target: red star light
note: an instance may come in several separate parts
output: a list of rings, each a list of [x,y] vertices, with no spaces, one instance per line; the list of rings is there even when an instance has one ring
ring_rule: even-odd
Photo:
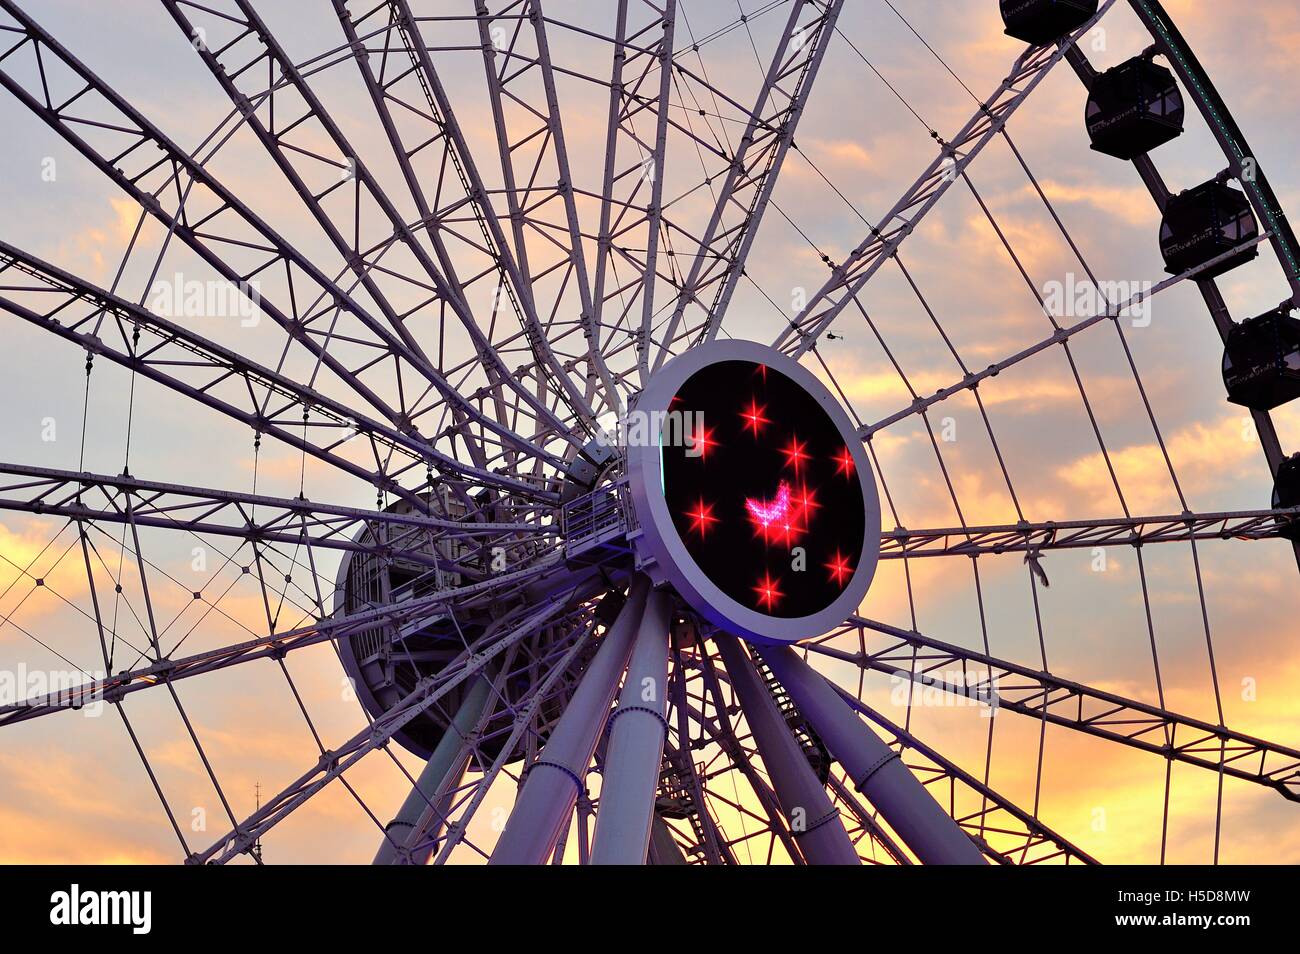
[[[800,472],[803,462],[811,458],[806,452],[806,442],[801,442],[793,435],[788,445],[780,451],[786,458],[786,466],[792,467],[797,476]]]
[[[758,437],[763,427],[771,422],[762,414],[766,410],[765,406],[758,406],[756,400],[752,398],[749,407],[741,411],[741,416],[745,423],[744,428],[753,432],[754,437]]]
[[[792,496],[792,502],[795,512],[800,516],[807,517],[811,511],[821,508],[821,504],[816,501],[815,493],[802,483],[799,488]]]
[[[794,545],[803,529],[796,520],[793,514],[789,514],[778,523],[773,525],[770,529],[782,547],[788,548]]]
[[[701,538],[705,538],[711,525],[719,521],[713,514],[713,506],[705,503],[702,497],[693,511],[689,511],[685,514],[691,521],[690,531],[699,533]]]
[[[846,580],[853,572],[853,568],[842,555],[838,549],[832,560],[824,565],[837,585],[843,587]]]
[[[757,595],[758,603],[770,611],[780,600],[785,595],[778,589],[779,579],[774,581],[769,573],[765,573],[762,580],[753,589]]]
[[[847,447],[844,447],[839,454],[833,458],[836,464],[836,473],[847,477],[852,474],[855,466],[852,456]]]
[[[704,460],[707,458],[708,452],[711,448],[717,446],[717,442],[713,437],[713,429],[700,424],[696,429],[692,438],[692,447],[697,450],[699,459]]]

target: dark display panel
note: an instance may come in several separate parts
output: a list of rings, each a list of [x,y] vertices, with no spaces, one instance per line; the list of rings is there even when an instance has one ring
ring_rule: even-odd
[[[707,366],[688,378],[671,402],[662,451],[664,491],[673,522],[691,557],[716,586],[737,602],[765,614],[786,619],[808,616],[825,609],[845,590],[861,557],[865,523],[865,507],[860,477],[840,431],[816,399],[783,373],[749,361],[731,360]]]

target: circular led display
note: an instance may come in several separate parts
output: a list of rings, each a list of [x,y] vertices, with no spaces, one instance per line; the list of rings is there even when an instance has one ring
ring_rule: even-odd
[[[658,371],[636,403],[627,433],[630,484],[641,530],[633,538],[641,564],[657,583],[670,583],[700,614],[726,630],[760,641],[787,643],[821,634],[852,614],[869,587],[879,551],[879,504],[867,457],[846,415],[824,386],[797,362],[769,348],[749,342],[722,341],[696,347]]]

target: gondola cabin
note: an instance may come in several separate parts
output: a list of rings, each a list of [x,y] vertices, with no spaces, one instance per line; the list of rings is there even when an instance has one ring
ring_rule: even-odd
[[[1185,112],[1183,97],[1172,72],[1144,57],[1136,57],[1096,76],[1090,86],[1085,119],[1093,150],[1124,160],[1135,159],[1176,138],[1183,132]]]
[[[1227,339],[1223,363],[1223,374],[1229,402],[1259,411],[1268,411],[1300,397],[1300,320],[1293,316],[1289,308],[1282,308],[1245,321],[1233,328]]]
[[[1300,507],[1300,452],[1284,461],[1278,471],[1272,503],[1273,510]],[[1295,541],[1300,541],[1300,518],[1291,522],[1281,533],[1284,538]]]
[[[1170,198],[1166,207],[1160,233],[1160,245],[1168,273],[1176,275],[1201,266],[1239,247],[1259,235],[1258,224],[1247,198],[1242,192],[1216,180],[1212,180]],[[1198,279],[1217,277],[1257,257],[1259,253],[1257,245],[1252,245],[1197,274]]]
[[[1000,6],[1006,34],[1033,45],[1040,45],[1053,42],[1081,27],[1097,14],[1099,4],[1098,0],[1001,0]]]

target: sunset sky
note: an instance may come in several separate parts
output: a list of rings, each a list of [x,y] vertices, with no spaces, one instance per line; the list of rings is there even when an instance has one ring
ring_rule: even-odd
[[[1197,547],[1205,605],[1187,544],[1154,545],[1142,553],[1152,615],[1150,634],[1135,551],[1112,548],[1101,571],[1091,550],[1049,552],[1041,561],[1051,587],[1034,589],[1020,553],[979,560],[987,634],[981,626],[969,559],[912,560],[911,600],[901,561],[883,562],[861,614],[939,639],[1040,668],[1040,635],[1052,673],[1154,704],[1153,641],[1169,709],[1217,722],[1206,630],[1210,632],[1225,722],[1235,730],[1300,748],[1300,592],[1292,549],[1282,542],[1209,541]],[[1220,339],[1195,288],[1179,286],[1154,298],[1149,324],[1100,324],[1075,338],[1071,349],[1124,498],[1117,495],[1062,348],[1052,348],[985,383],[979,390],[1025,519],[1045,521],[1179,513],[1183,510],[1129,364],[1128,347],[1188,505],[1195,512],[1266,509],[1272,480],[1245,411],[1223,400]],[[828,272],[818,253],[840,262],[936,155],[927,126],[951,137],[969,118],[976,104],[882,0],[849,0],[829,50],[724,328],[733,337],[772,342],[794,301],[818,289]],[[84,470],[121,473],[130,412],[130,471],[135,477],[251,491],[254,441],[247,429],[152,385],[100,361],[87,392],[81,351],[1,314],[0,399],[9,410],[0,431],[0,460],[76,470],[84,445]],[[62,713],[0,730],[0,862],[177,862],[179,846],[118,717]],[[1062,64],[1018,113],[1008,131],[1096,275],[1137,287],[1166,278],[1157,243],[1159,215],[1131,166],[1089,150],[1080,81]],[[140,210],[9,93],[0,93],[0,238],[103,286],[112,282]],[[984,368],[1046,338],[1053,330],[968,189],[956,187],[904,245],[900,258],[969,368]],[[229,102],[163,8],[152,0],[33,0],[24,7],[184,148],[197,147],[228,114]],[[1165,4],[1210,72],[1287,210],[1300,208],[1300,90],[1294,80],[1300,9],[1288,0],[1258,0],[1244,17],[1234,4],[1170,0]],[[922,420],[911,416],[876,435],[886,529],[1015,523],[1018,516],[978,408],[967,391],[930,411],[960,516]],[[63,521],[0,511],[0,669],[102,668],[80,552]],[[1054,727],[1045,732],[1039,815],[1105,863],[1158,861],[1165,768],[1162,759]],[[238,818],[312,765],[318,750],[278,667],[266,661],[183,683],[177,690]],[[857,421],[878,422],[923,396],[962,380],[962,372],[899,268],[887,264],[865,290],[862,313],[847,308],[820,352]],[[194,539],[149,532],[145,550],[160,572],[153,605],[187,653],[249,638],[267,628],[257,587],[223,563],[235,542],[212,539],[206,572],[193,569]],[[1083,271],[1006,143],[996,141],[971,167],[971,178],[1039,290]],[[125,706],[193,849],[206,847],[229,822],[169,698],[150,690]],[[994,91],[1023,46],[1004,35],[994,0],[893,0],[963,82],[982,99]],[[786,12],[759,0],[679,0],[678,49],[747,13],[765,12],[701,48],[711,82],[749,103]],[[341,786],[330,786],[266,839],[268,861],[368,862],[379,840],[374,824]],[[1257,785],[1224,782],[1222,862],[1300,863],[1300,807]],[[310,253],[324,241],[255,140],[245,131],[217,155],[215,174]],[[291,674],[327,745],[344,741],[365,724],[332,648],[323,644],[290,657]],[[319,464],[267,440],[256,464],[257,491],[332,503],[371,508],[373,489]],[[1213,851],[1217,776],[1177,764],[1171,772],[1169,862],[1209,862]],[[576,179],[599,189],[607,93],[564,76],[559,89]],[[997,716],[990,784],[1025,805],[1033,801],[1040,726],[1011,712]],[[323,0],[265,0],[258,7],[300,62],[344,42],[331,4]],[[914,734],[979,775],[989,723],[969,708],[913,706]],[[1186,134],[1153,156],[1175,193],[1217,175],[1227,164],[1200,118],[1190,107]],[[472,148],[496,162],[477,51],[447,54],[449,92]],[[1260,258],[1219,281],[1232,313],[1240,320],[1276,307],[1289,290],[1267,246]],[[377,128],[354,67],[344,63],[311,80],[337,120],[359,140]],[[392,761],[375,753],[347,776],[366,803],[386,820],[407,789]],[[1100,69],[1138,54],[1151,42],[1121,0],[1088,54]],[[202,326],[199,330],[252,353],[275,351],[275,329]],[[558,36],[551,52],[569,71],[608,74],[580,37]],[[594,0],[545,0],[547,14],[568,20],[600,6],[595,29],[608,30],[609,12]],[[869,677],[866,698],[896,722],[906,718],[885,678]],[[1300,451],[1300,406],[1274,412],[1284,451]],[[285,630],[311,617],[307,597],[288,600],[276,625]],[[697,161],[680,141],[668,160],[688,182]],[[121,557],[119,530],[108,524],[99,542],[107,562]],[[856,689],[858,671],[815,659],[830,677]],[[121,607],[123,639],[140,648],[144,629]],[[202,615],[191,594],[225,590],[217,611]],[[142,299],[143,276],[128,274],[121,294]],[[472,5],[414,1],[418,13]],[[901,92],[906,108],[862,58]]]

